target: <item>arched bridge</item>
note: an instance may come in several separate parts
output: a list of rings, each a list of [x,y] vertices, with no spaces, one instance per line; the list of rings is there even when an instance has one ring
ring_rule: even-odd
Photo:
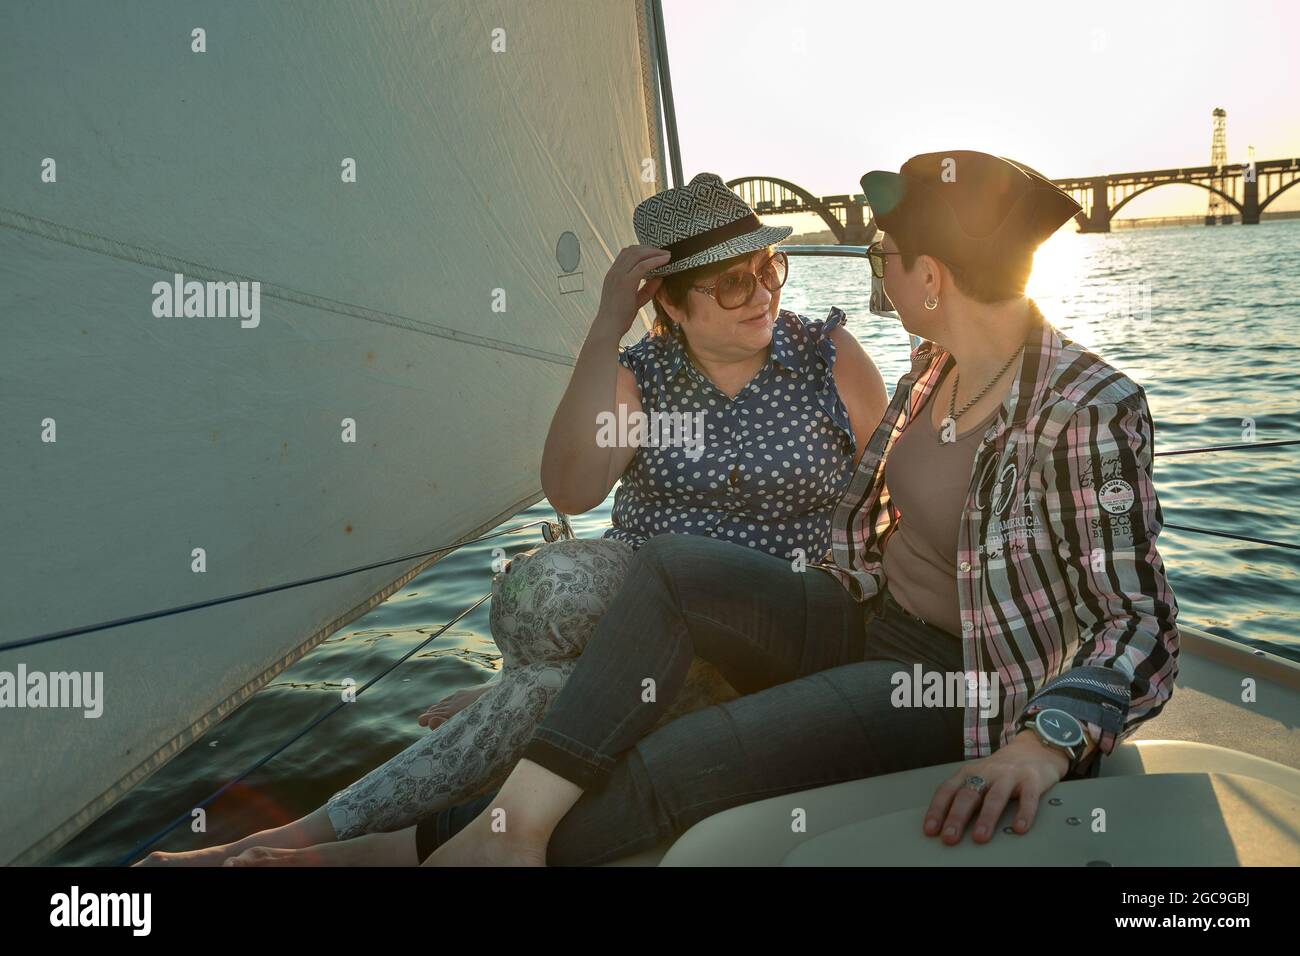
[[[839,244],[863,244],[867,242],[868,234],[864,219],[865,197],[861,195],[841,195],[818,197],[789,181],[770,176],[752,176],[733,179],[726,184],[739,194],[759,215],[785,213],[814,213],[822,218]]]
[[[1109,232],[1111,220],[1129,201],[1159,186],[1174,184],[1194,185],[1219,195],[1235,208],[1243,224],[1257,224],[1263,211],[1286,190],[1300,181],[1300,159],[1290,158],[1243,164],[1172,169],[1053,180],[1060,187],[1071,194],[1083,207],[1083,212],[1076,216],[1081,232]]]
[[[1192,167],[1052,180],[1083,206],[1083,211],[1075,217],[1081,232],[1109,232],[1112,218],[1131,200],[1159,186],[1181,184],[1197,186],[1218,195],[1235,208],[1243,224],[1258,224],[1262,212],[1288,189],[1300,181],[1300,157],[1233,165]],[[818,197],[790,181],[770,176],[744,176],[726,182],[759,214],[814,213],[826,223],[837,243],[854,245],[868,242],[865,196],[848,194]]]

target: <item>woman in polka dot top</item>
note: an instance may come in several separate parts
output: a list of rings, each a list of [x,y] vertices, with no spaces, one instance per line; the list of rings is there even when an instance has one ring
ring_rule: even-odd
[[[830,516],[849,479],[861,443],[847,402],[859,406],[858,424],[873,427],[883,406],[883,384],[877,396],[861,393],[875,370],[857,342],[843,328],[844,313],[833,307],[825,320],[812,321],[778,307],[779,293],[765,294],[746,311],[760,316],[756,327],[736,335],[730,326],[755,321],[726,314],[706,297],[699,306],[687,299],[678,306],[669,299],[704,278],[685,273],[671,277],[662,304],[656,299],[656,328],[619,355],[621,389],[637,391],[628,403],[629,413],[683,415],[678,433],[700,425],[693,442],[674,441],[667,423],[632,451],[615,496],[611,528],[604,536],[638,547],[653,535],[667,533],[703,534],[787,558],[822,556],[830,546]],[[771,255],[762,250],[750,260],[760,267]],[[736,390],[733,385],[754,366],[753,375]],[[836,363],[840,348],[850,355]],[[749,351],[765,338],[764,348]],[[708,372],[717,370],[721,385]]]

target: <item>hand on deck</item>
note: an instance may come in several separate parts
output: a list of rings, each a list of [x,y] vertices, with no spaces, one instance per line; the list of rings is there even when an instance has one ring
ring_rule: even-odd
[[[989,757],[963,763],[957,772],[938,788],[925,814],[923,829],[927,836],[940,835],[945,844],[954,845],[960,841],[968,824],[975,818],[972,839],[976,844],[986,843],[992,838],[998,819],[1012,797],[1018,800],[1018,810],[1012,824],[1016,833],[1024,834],[1032,826],[1041,799],[1067,772],[1069,764],[1064,754],[1042,744],[1034,733],[1022,733]],[[973,776],[985,782],[982,791],[966,784]]]

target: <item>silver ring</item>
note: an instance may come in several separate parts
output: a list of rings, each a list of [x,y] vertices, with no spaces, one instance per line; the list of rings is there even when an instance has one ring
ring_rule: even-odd
[[[966,788],[972,789],[978,793],[983,794],[988,787],[987,783],[981,776],[971,776],[966,778],[963,785]]]

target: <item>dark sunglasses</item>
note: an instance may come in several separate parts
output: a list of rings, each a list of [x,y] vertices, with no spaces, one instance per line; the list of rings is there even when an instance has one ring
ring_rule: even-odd
[[[723,274],[712,286],[691,286],[696,290],[709,295],[724,309],[732,310],[740,308],[751,300],[759,282],[771,293],[775,293],[783,286],[788,274],[788,261],[784,252],[776,252],[766,260],[755,273],[748,271],[730,271]]]
[[[869,247],[867,254],[873,275],[878,278],[883,278],[885,274],[886,260],[885,256],[898,255],[902,254],[899,252],[886,252],[881,243],[876,243]]]

